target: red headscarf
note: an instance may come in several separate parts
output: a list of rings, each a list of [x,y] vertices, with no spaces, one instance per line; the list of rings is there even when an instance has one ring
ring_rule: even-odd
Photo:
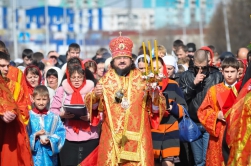
[[[80,90],[85,86],[86,82],[86,80],[85,76],[82,84],[79,88],[75,88],[72,84],[70,80],[70,75],[67,67],[66,71],[67,81],[73,90],[72,98],[71,99],[70,104],[84,104],[84,102],[80,93]],[[73,128],[74,132],[79,133],[80,128],[85,131],[90,131],[90,127],[89,122],[87,122],[80,120],[69,120],[69,126],[71,126]],[[82,69],[85,69],[84,65],[80,59],[79,60],[81,64]]]
[[[28,74],[28,69],[33,68],[35,68],[38,72],[39,77],[38,84],[40,85],[42,77],[41,74],[40,70],[37,66],[33,65],[30,65],[26,67],[24,71],[26,85],[28,89],[28,93],[31,95],[32,94],[35,87],[32,87],[26,78],[26,77]]]
[[[97,65],[95,61],[91,59],[86,59],[82,61],[83,65],[85,65],[85,63],[89,62],[93,62],[96,66],[96,70],[94,72],[95,75],[97,71]]]
[[[96,68],[93,74],[96,79],[97,67],[97,65],[95,61],[91,59],[86,59],[82,61],[83,65],[85,65],[85,63],[89,62],[93,62],[96,66]]]
[[[68,69],[66,69],[66,71],[67,81],[73,90],[74,91],[72,95],[71,102],[69,103],[74,104],[84,104],[84,102],[80,93],[80,90],[85,86],[86,82],[85,76],[82,84],[79,88],[75,88],[72,84],[70,80],[70,75],[68,71]],[[84,69],[84,67],[83,63],[81,63],[82,69]]]
[[[239,81],[242,81],[245,75],[247,67],[247,60],[245,59],[238,59],[239,62],[243,63],[243,67],[244,65],[243,70],[243,74],[242,78],[239,78]]]
[[[163,72],[162,70],[164,77],[160,83],[161,88],[162,87],[160,91],[163,92],[167,86],[168,84],[168,79],[169,81],[167,70],[165,64],[161,62],[163,61],[159,60],[159,63],[160,61],[163,66]]]
[[[201,46],[200,50],[203,50],[211,52],[210,53],[210,57],[211,61],[210,66],[212,66],[214,55],[213,51],[208,47],[206,46],[202,47]]]
[[[160,92],[163,92],[166,88],[168,86],[168,82],[169,80],[167,70],[165,65],[162,59],[163,58],[159,58],[159,62],[163,65],[163,69],[162,74],[163,72],[164,77],[160,83],[158,84],[162,87],[161,88]],[[158,127],[158,120],[156,120],[160,117],[159,116],[158,114],[153,114],[153,115],[152,119],[156,119],[155,120],[151,120],[151,125],[154,126],[156,126],[152,128],[155,128],[157,125]],[[164,117],[165,117],[169,116],[169,112],[167,111],[164,112]],[[158,63],[157,61],[156,63]]]

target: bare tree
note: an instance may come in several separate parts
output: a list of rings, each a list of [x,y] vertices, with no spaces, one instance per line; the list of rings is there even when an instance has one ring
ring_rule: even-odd
[[[227,8],[228,22],[230,35],[231,47],[232,52],[235,53],[239,47],[246,47],[249,43],[251,39],[251,21],[250,17],[251,1],[249,0],[233,0],[228,4]],[[206,34],[206,38],[207,42],[215,46],[216,46],[218,52],[221,53],[227,50],[226,47],[225,29],[224,25],[222,7],[223,7],[221,3],[220,3],[217,8],[215,13],[209,25],[208,33]]]

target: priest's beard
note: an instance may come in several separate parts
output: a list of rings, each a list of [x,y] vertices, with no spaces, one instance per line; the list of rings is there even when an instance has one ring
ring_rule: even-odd
[[[114,69],[116,73],[120,76],[127,76],[125,75],[129,74],[129,73],[132,68],[130,64],[129,66],[125,67],[127,68],[121,69],[116,66],[114,66]]]

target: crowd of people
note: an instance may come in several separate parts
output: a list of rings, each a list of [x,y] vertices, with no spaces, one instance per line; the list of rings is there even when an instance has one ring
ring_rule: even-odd
[[[250,109],[251,91],[251,51],[244,47],[239,49],[236,54],[229,52],[218,53],[213,45],[205,46],[197,49],[194,43],[184,43],[180,40],[173,41],[173,50],[169,55],[164,45],[158,45],[156,50],[141,46],[136,54],[132,53],[133,43],[131,39],[121,35],[110,41],[109,50],[105,48],[98,49],[95,56],[91,59],[80,59],[81,48],[76,42],[69,45],[66,55],[60,55],[55,51],[49,51],[46,57],[41,52],[33,52],[32,48],[23,50],[22,55],[23,62],[18,64],[12,59],[4,42],[0,41],[0,156],[0,166],[22,166],[43,165],[54,166],[58,165],[65,166],[115,166],[119,165],[124,166],[159,166],[193,166],[225,166],[244,166],[251,165],[249,145],[251,145]],[[180,139],[180,131],[179,124],[183,118],[189,116],[201,132],[200,136],[192,141],[184,141]],[[82,105],[80,115],[66,110],[66,106],[72,109]],[[152,83],[147,79],[149,71],[155,74],[156,82]]]

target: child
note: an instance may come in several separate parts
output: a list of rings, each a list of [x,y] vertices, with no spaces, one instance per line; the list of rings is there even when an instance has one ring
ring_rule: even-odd
[[[197,114],[200,122],[205,128],[209,134],[209,142],[206,157],[206,165],[215,166],[224,165],[224,160],[222,150],[222,144],[224,133],[226,126],[226,122],[228,119],[229,110],[234,102],[238,93],[240,87],[237,84],[239,64],[237,60],[233,57],[225,58],[221,65],[222,71],[224,78],[224,82],[215,85],[211,87],[208,91],[204,100],[198,110]]]
[[[43,85],[38,85],[34,90],[31,97],[33,102],[34,106],[33,110],[30,110],[29,115],[30,113],[30,119],[28,127],[28,131],[32,153],[34,164],[38,166],[45,165],[51,165],[56,166],[58,162],[57,161],[57,155],[60,151],[65,141],[65,130],[63,125],[59,116],[47,110],[46,106],[49,102],[49,93],[47,88]]]
[[[79,58],[80,56],[81,49],[79,45],[76,43],[71,43],[68,48],[66,59],[67,62],[72,58],[75,57]],[[63,75],[65,75],[65,72],[67,67],[67,63],[66,62],[61,68]]]
[[[162,45],[157,46],[158,48],[158,56],[162,58],[165,56],[166,56],[167,52],[165,47]]]

